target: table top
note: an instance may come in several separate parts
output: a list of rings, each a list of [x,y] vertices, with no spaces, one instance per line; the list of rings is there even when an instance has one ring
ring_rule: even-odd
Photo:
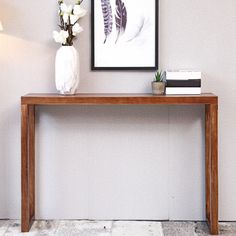
[[[49,93],[32,93],[21,97],[21,104],[24,105],[71,105],[133,105],[156,105],[160,104],[173,105],[203,104],[218,104],[218,97],[211,93],[205,93],[198,95],[164,95],[142,94],[99,94],[86,94],[82,93],[73,95],[64,95]]]

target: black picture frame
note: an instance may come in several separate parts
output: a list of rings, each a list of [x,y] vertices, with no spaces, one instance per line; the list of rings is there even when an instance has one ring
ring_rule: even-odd
[[[154,58],[155,62],[153,66],[129,66],[125,67],[115,66],[110,67],[108,66],[96,66],[95,63],[95,16],[94,1],[99,1],[97,0],[91,0],[91,70],[94,71],[154,71],[158,69],[158,65],[159,43],[159,16],[159,1],[157,0],[153,0],[153,1],[155,5],[155,23],[154,21],[155,27],[155,54]]]

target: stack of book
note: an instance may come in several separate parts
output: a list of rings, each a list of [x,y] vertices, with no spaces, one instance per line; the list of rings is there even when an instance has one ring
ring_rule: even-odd
[[[166,94],[201,94],[201,72],[195,71],[188,71],[184,70],[186,71],[166,71]]]

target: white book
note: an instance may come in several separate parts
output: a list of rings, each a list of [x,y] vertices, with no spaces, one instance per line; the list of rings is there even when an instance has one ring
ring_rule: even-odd
[[[182,70],[175,71],[167,70],[166,73],[166,79],[169,80],[180,80],[197,79],[201,79],[201,72],[199,71]]]
[[[166,94],[168,95],[172,95],[176,94],[178,95],[183,94],[181,95],[188,94],[201,94],[201,87],[166,87]]]

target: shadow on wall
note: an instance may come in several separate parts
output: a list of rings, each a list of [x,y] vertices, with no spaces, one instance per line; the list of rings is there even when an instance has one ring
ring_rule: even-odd
[[[4,30],[0,35],[0,96],[1,100],[0,107],[0,187],[0,217],[7,218],[5,217],[19,218],[20,200],[20,96],[30,92],[38,92],[42,91],[47,92],[54,91],[54,77],[54,50],[43,45],[42,44],[29,41],[13,36],[7,35]],[[11,214],[15,211],[14,215]]]
[[[1,5],[0,12],[1,20],[4,26],[4,33],[10,35],[27,40],[45,44],[48,46],[53,47],[54,44],[51,36],[54,29],[57,24],[57,1],[46,1],[47,5],[43,4],[42,1],[29,1],[28,5],[26,0],[23,4],[21,1],[15,1],[1,0]]]
[[[1,200],[0,209],[0,219],[3,218],[9,217],[11,209],[16,209],[17,212],[19,212],[20,206],[20,194],[15,194],[20,192],[20,169],[18,168],[20,165],[20,158],[19,154],[20,148],[20,139],[18,129],[19,131],[20,109],[14,103],[7,108],[0,106],[0,115],[1,113],[0,126],[0,161],[1,165],[0,166],[0,202]]]
[[[9,93],[14,94],[20,96],[26,93],[31,92],[44,92],[55,91],[54,79],[54,64],[55,50],[42,44],[29,41],[23,39],[8,35],[4,34],[0,34],[0,63],[1,67],[0,74],[1,78],[0,85],[1,98],[6,98],[10,103],[9,99],[14,99],[15,101],[15,96],[9,96]]]

